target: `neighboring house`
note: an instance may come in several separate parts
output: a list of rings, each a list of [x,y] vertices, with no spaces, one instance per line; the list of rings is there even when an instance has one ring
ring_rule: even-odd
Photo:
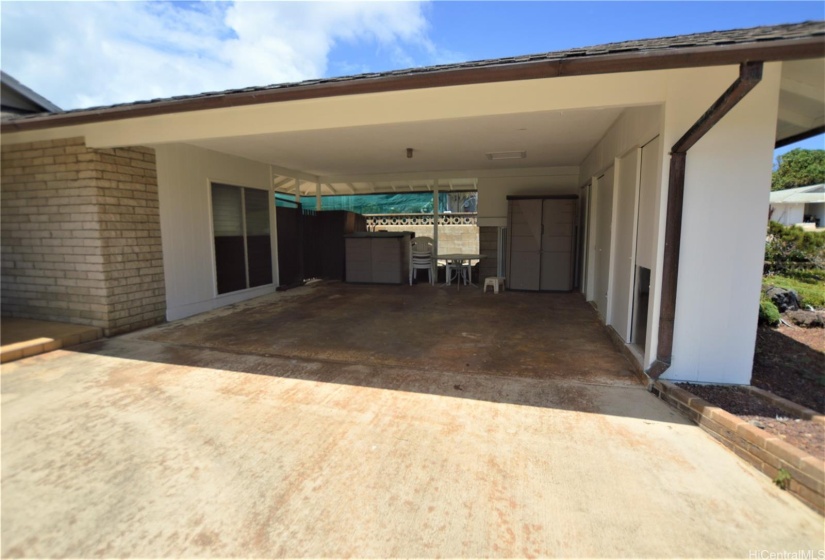
[[[825,227],[825,183],[770,192],[770,219],[787,226],[794,225],[819,228]]]
[[[0,117],[9,117],[36,113],[51,112],[57,112],[61,110],[60,108],[24,85],[11,76],[0,70]]]
[[[479,233],[491,255],[507,221],[507,195],[544,194],[579,195],[581,292],[653,377],[706,382],[748,383],[751,375],[774,147],[823,131],[825,23],[807,22],[619,43],[527,56],[262,87],[17,118],[2,124],[2,306],[5,314],[94,324],[111,334],[183,317],[275,291],[278,281],[275,192],[322,196],[335,193],[437,191],[468,185],[477,186]],[[229,294],[218,291],[214,246],[222,236],[245,234],[271,243],[253,264],[271,268],[271,273]],[[250,266],[246,255],[237,266]]]

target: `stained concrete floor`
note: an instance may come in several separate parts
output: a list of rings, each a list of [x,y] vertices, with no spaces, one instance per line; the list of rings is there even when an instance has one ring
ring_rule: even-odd
[[[414,353],[373,363],[298,356],[302,345],[321,346],[295,317],[294,305],[312,308],[341,288],[303,289],[190,320],[17,361],[2,367],[2,557],[398,557],[627,557],[747,557],[751,551],[823,550],[823,520],[654,397],[620,368],[611,380],[607,366],[596,375],[594,363],[623,362],[618,353],[590,362],[572,359],[542,375],[538,365],[522,375],[496,373],[480,346],[459,346],[441,368]],[[220,326],[240,334],[255,323],[259,307],[271,305],[292,317],[291,327],[278,325],[274,333],[296,332],[289,343],[270,341],[269,352],[253,353],[242,347],[245,336],[231,337],[222,347],[214,337]],[[535,315],[558,315],[545,304],[562,305],[557,298],[535,298]],[[509,332],[507,298],[497,298],[497,319]],[[570,302],[569,323],[586,320],[589,309]],[[352,357],[377,352],[387,340],[378,335]],[[447,323],[459,341],[478,332]],[[552,355],[552,345],[541,339],[534,348],[541,355]],[[463,306],[463,326],[474,323],[469,302]],[[213,333],[199,343],[194,332]],[[266,337],[254,343],[262,351]]]
[[[240,306],[229,315],[221,314],[169,324],[142,337],[150,340],[245,353],[342,363],[366,364],[506,376],[547,378],[625,384],[639,383],[627,361],[614,348],[594,310],[578,294],[482,293],[479,288],[456,291],[455,287],[358,285],[330,283],[251,305]]]

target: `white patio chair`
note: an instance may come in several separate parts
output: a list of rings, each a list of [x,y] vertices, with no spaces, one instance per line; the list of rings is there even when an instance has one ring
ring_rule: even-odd
[[[434,258],[434,242],[432,238],[428,237],[416,237],[411,240],[410,252],[409,281],[412,286],[415,271],[425,269],[428,271],[428,276],[430,284],[435,284],[435,268],[436,262]]]

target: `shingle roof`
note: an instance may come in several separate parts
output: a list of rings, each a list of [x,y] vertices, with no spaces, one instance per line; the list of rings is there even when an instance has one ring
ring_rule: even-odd
[[[251,94],[308,88],[315,86],[354,83],[414,76],[443,75],[464,70],[516,67],[527,64],[572,61],[587,59],[605,59],[622,55],[638,55],[639,60],[649,60],[659,55],[668,53],[747,45],[767,45],[781,41],[820,38],[825,45],[825,21],[805,21],[807,22],[708,32],[649,39],[633,40],[545,53],[422,67],[331,78],[313,79],[298,82],[277,84],[169,97],[52,113],[47,118],[42,115],[28,115],[4,120],[3,123],[23,124],[28,119],[47,119],[80,113],[100,113],[112,110],[123,110],[173,102],[189,102],[222,98],[224,107],[233,105],[229,98],[247,96]],[[630,68],[626,71],[648,69],[642,65],[638,68]],[[697,61],[696,66],[705,65]]]

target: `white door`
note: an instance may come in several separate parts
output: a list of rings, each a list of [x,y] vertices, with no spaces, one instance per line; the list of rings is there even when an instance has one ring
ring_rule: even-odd
[[[607,315],[608,294],[610,275],[610,253],[612,229],[612,219],[614,172],[613,165],[605,171],[604,177],[599,178],[597,189],[595,219],[595,258],[594,267],[595,299],[597,310],[604,320]]]
[[[618,160],[618,183],[615,188],[616,217],[614,231],[614,263],[612,279],[612,291],[610,321],[614,329],[625,342],[630,342],[631,322],[633,295],[638,197],[640,149],[635,149]]]
[[[661,140],[658,136],[641,148],[640,179],[637,216],[636,252],[635,259],[636,278],[635,282],[631,342],[647,349],[648,325],[653,325],[650,316],[652,309],[649,305],[651,273],[655,254],[654,232],[656,213],[656,201],[660,175],[661,147]]]

